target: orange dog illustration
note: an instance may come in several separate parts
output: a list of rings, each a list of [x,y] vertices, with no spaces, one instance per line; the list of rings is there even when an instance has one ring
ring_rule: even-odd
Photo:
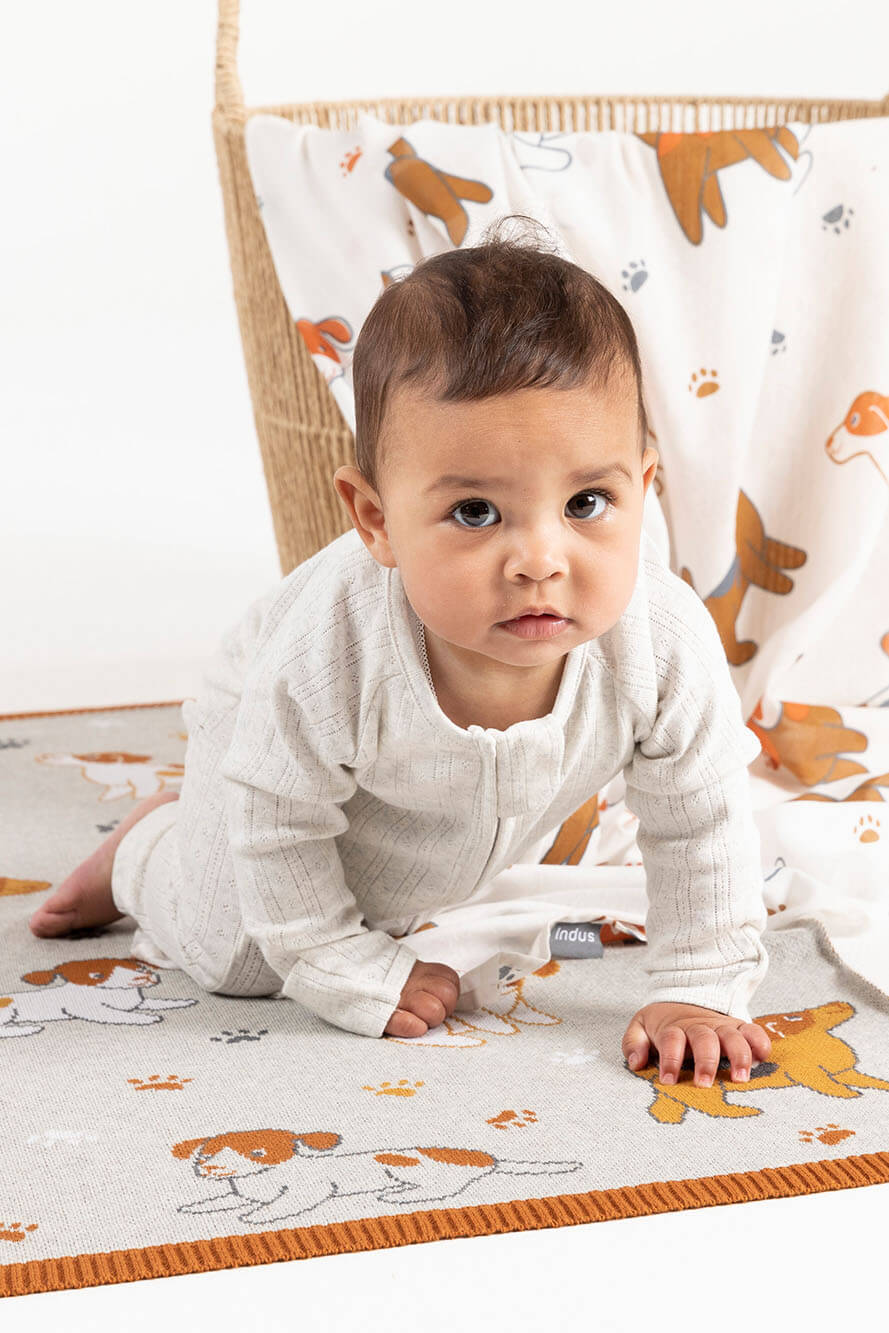
[[[21,980],[44,989],[32,992],[8,992],[0,995],[0,1039],[30,1035],[41,1032],[47,1022],[81,1019],[90,1023],[108,1025],[146,1025],[164,1021],[157,1011],[189,1007],[199,1002],[192,998],[143,998],[142,989],[159,985],[159,975],[140,960],[133,958],[93,958],[60,963],[52,968],[23,975]],[[60,979],[63,985],[51,985]]]
[[[801,549],[767,536],[758,511],[743,490],[738,491],[735,538],[736,554],[724,578],[703,600],[714,619],[729,663],[734,666],[744,665],[757,652],[758,646],[753,640],[737,641],[735,626],[746,592],[751,585],[778,595],[786,595],[794,588],[793,581],[781,570],[798,568],[806,562],[807,556]],[[694,590],[694,584],[689,570],[683,566],[681,576]]]
[[[237,1210],[238,1220],[262,1224],[282,1221],[315,1210],[334,1198],[371,1194],[376,1202],[404,1204],[431,1203],[450,1199],[493,1172],[512,1175],[553,1175],[576,1171],[584,1164],[574,1161],[511,1161],[499,1159],[487,1150],[434,1146],[380,1149],[345,1153],[336,1150],[343,1140],[338,1133],[319,1131],[297,1133],[280,1129],[255,1129],[181,1141],[172,1148],[173,1157],[191,1161],[194,1177],[203,1180],[225,1180],[223,1192],[181,1206],[176,1211],[195,1215]]]
[[[339,350],[333,346],[332,339],[346,347],[352,337],[352,329],[346,320],[338,317],[328,317],[316,323],[304,318],[296,319],[296,326],[302,337],[315,364],[321,372],[328,384],[343,372]]]
[[[856,457],[862,456],[870,458],[883,480],[889,484],[889,398],[874,391],[866,391],[857,395],[842,422],[831,435],[824,446],[829,458],[838,464],[845,463]],[[868,439],[868,447],[864,447],[859,441]]]
[[[731,1103],[726,1100],[726,1092],[750,1093],[762,1090],[802,1086],[831,1097],[851,1098],[862,1095],[856,1088],[869,1088],[889,1091],[889,1081],[860,1072],[855,1067],[857,1057],[848,1043],[831,1035],[829,1030],[855,1015],[854,1006],[844,1001],[831,1001],[814,1008],[756,1016],[753,1021],[763,1027],[771,1039],[770,1058],[751,1067],[749,1082],[733,1083],[720,1064],[710,1087],[698,1087],[691,1081],[693,1072],[682,1067],[677,1084],[664,1085],[659,1082],[657,1060],[635,1073],[650,1082],[656,1094],[648,1112],[661,1123],[681,1123],[689,1107],[715,1117],[737,1117],[763,1114],[760,1109]]]
[[[752,157],[768,174],[779,180],[790,180],[793,173],[778,149],[778,144],[795,160],[799,155],[799,143],[794,133],[785,126],[772,127],[695,133],[681,133],[657,131],[636,134],[638,138],[655,148],[662,181],[673,212],[686,238],[693,244],[700,245],[703,234],[703,213],[717,226],[723,228],[727,221],[725,204],[718,181],[717,172]]]
[[[384,174],[400,193],[425,214],[436,218],[444,224],[452,244],[457,247],[462,243],[468,228],[468,215],[460,199],[483,203],[491,202],[493,191],[483,182],[451,175],[418,156],[410,143],[400,136],[387,149],[395,158],[387,167]]]
[[[764,726],[761,700],[747,724],[760,740],[766,764],[774,770],[784,766],[800,782],[807,786],[837,781],[856,774],[867,774],[867,766],[841,756],[842,751],[862,752],[868,748],[868,737],[861,731],[845,726],[840,712],[834,706],[780,701],[778,719],[769,726]],[[884,801],[878,787],[889,787],[889,772],[870,776],[843,799],[847,801]],[[821,793],[804,793],[793,800],[832,800],[836,799]]]
[[[52,886],[51,881],[19,879],[0,875],[0,897],[26,894],[44,891]]]
[[[497,998],[485,1006],[473,1009],[460,1008],[422,1036],[403,1038],[387,1035],[384,1041],[412,1046],[432,1046],[454,1048],[470,1048],[485,1045],[492,1036],[518,1036],[524,1027],[554,1026],[562,1023],[562,1019],[537,1007],[525,998],[524,992],[529,976],[521,976],[509,966],[502,966],[499,973]],[[552,959],[529,975],[538,978],[550,978],[560,971],[559,963]],[[434,921],[418,927],[413,933],[436,928]]]
[[[164,779],[171,779],[173,783],[180,783],[184,776],[184,764],[180,762],[163,762],[146,753],[106,752],[43,754],[35,756],[35,762],[57,766],[79,766],[83,778],[104,788],[98,799],[104,803],[128,796],[143,798],[166,789],[170,784]]]

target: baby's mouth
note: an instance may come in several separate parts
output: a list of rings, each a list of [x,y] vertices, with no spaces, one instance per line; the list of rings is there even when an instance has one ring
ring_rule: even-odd
[[[542,639],[549,638],[564,632],[570,622],[568,618],[546,613],[537,614],[527,613],[508,621],[500,622],[497,627],[504,628],[511,634],[523,639]]]
[[[500,622],[504,624],[509,623],[515,623],[519,620],[530,619],[542,621],[551,620],[560,620],[567,619],[567,617],[557,616],[551,613],[525,613],[508,621]]]

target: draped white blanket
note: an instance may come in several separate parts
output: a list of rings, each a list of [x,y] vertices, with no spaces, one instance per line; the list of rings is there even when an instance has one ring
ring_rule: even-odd
[[[248,162],[285,301],[344,416],[354,431],[351,355],[364,318],[383,288],[429,254],[477,243],[484,228],[499,215],[522,213],[543,221],[562,254],[591,272],[623,303],[634,323],[642,356],[646,405],[661,466],[646,501],[645,522],[675,572],[690,581],[716,619],[745,715],[764,747],[751,769],[770,930],[819,918],[846,963],[889,990],[889,429],[889,118],[701,134],[509,133],[492,123],[464,126],[426,120],[396,127],[363,112],[355,129],[334,132],[261,114],[247,121]],[[558,920],[645,924],[645,873],[619,776],[600,793],[600,821],[577,864],[538,864],[559,831],[465,904],[434,915],[437,928],[409,937],[419,956],[447,961],[461,973],[467,998],[485,1002],[505,966],[526,973],[549,959],[549,927]]]

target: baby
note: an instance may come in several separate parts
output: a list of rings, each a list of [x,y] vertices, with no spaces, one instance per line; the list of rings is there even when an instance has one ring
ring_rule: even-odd
[[[646,870],[648,994],[626,1029],[621,1049],[632,1069],[648,1065],[650,1044],[659,1054],[661,1082],[677,1082],[688,1042],[699,1085],[712,1082],[723,1052],[737,1081],[770,1052],[770,1040],[746,1007],[767,968],[758,834],[751,811],[748,767],[760,746],[744,722],[715,623],[695,591],[671,571],[642,527],[643,503],[659,457],[649,446],[636,335],[621,304],[585,270],[535,245],[499,237],[496,232],[481,244],[428,257],[381,293],[360,330],[353,358],[356,466],[338,467],[332,479],[353,526],[273,586],[224,636],[196,698],[182,704],[188,739],[182,793],[162,792],[141,803],[30,919],[34,935],[51,936],[131,915],[137,924],[131,953],[152,966],[180,968],[209,991],[238,996],[284,994],[340,1028],[368,1036],[420,1037],[458,1006],[460,978],[447,964],[421,961],[401,939],[442,906],[466,901],[623,771]]]

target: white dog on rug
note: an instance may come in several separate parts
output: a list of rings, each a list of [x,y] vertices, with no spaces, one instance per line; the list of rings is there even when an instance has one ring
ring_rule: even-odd
[[[159,985],[160,977],[137,958],[95,958],[64,962],[51,969],[25,974],[21,980],[47,989],[32,992],[0,993],[0,1038],[25,1036],[40,1032],[47,1021],[82,1019],[93,1023],[123,1025],[151,1024],[163,1021],[158,1010],[178,1009],[199,1003],[193,998],[178,999],[154,997],[148,1003],[142,996],[142,988]],[[58,978],[62,978],[62,986],[50,986]]]

